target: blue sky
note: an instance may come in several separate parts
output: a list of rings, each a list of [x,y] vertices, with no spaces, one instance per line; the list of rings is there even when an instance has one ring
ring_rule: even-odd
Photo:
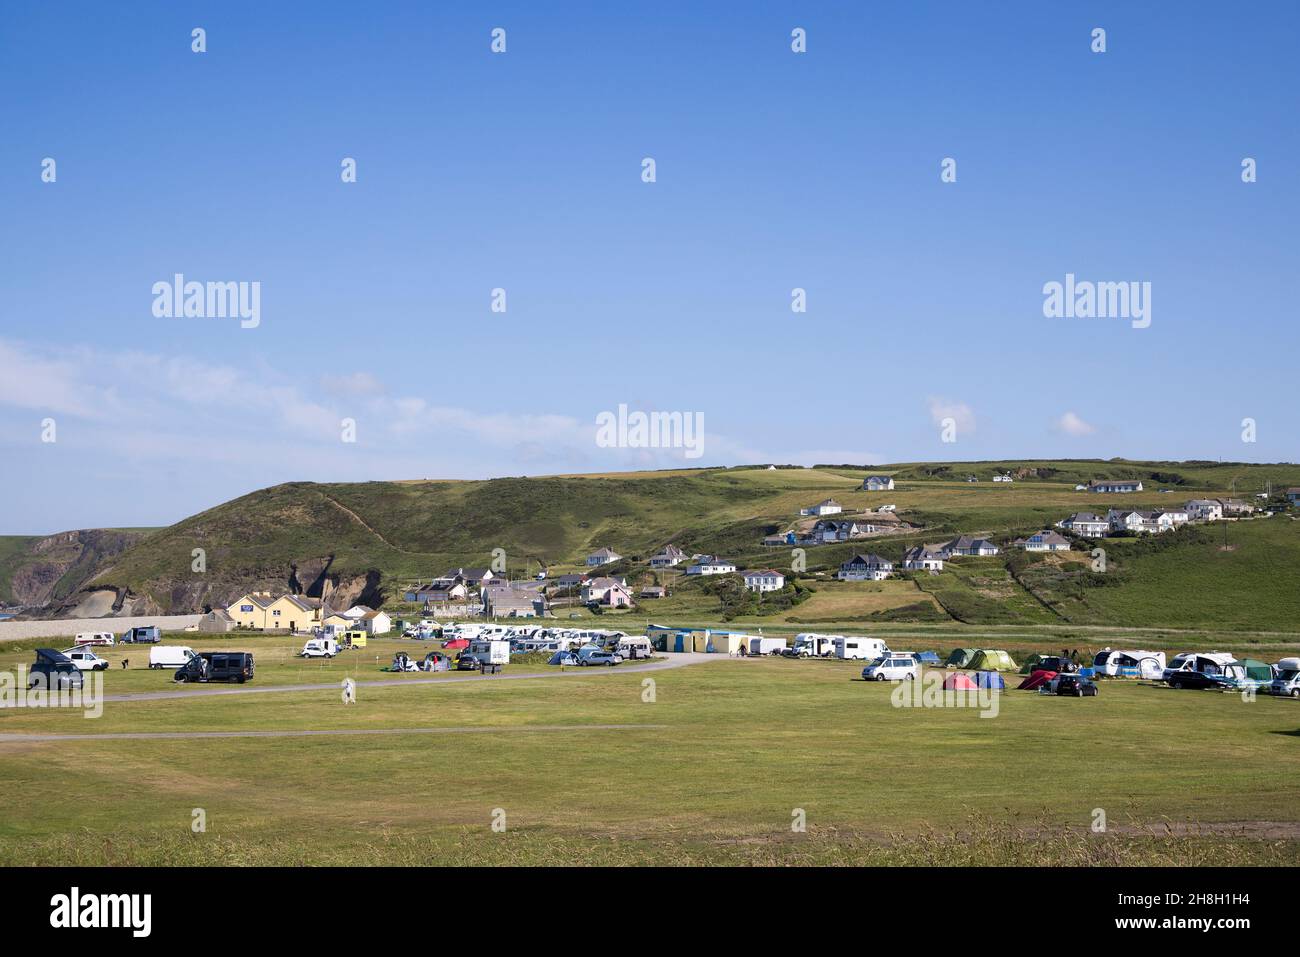
[[[0,442],[7,468],[0,533],[38,533],[98,525],[163,524],[277,481],[510,475],[672,466],[681,453],[596,447],[595,416],[616,406],[703,414],[706,464],[1070,456],[1295,460],[1291,415],[1298,215],[1295,40],[1296,4],[1161,4],[907,4],[381,4],[132,3],[8,6],[0,17]],[[243,330],[234,319],[155,318],[151,285],[180,272],[189,279],[262,283],[261,325]],[[1152,283],[1152,322],[1044,318],[1042,286],[1069,273],[1082,279]],[[358,183],[340,182],[342,158],[357,159]],[[206,28],[208,52],[191,53],[191,28]],[[807,29],[808,53],[790,51],[792,28]],[[507,30],[507,53],[490,53],[492,28]],[[793,287],[807,289],[808,312],[790,312]],[[1241,182],[1242,158],[1257,159],[1258,183]],[[942,158],[957,160],[957,183],[939,181]],[[340,442],[341,418],[357,420],[357,442]],[[1090,31],[1106,28],[1107,52],[1091,53]],[[957,419],[957,442],[941,442],[942,418]],[[1240,441],[1244,417],[1258,422],[1258,442]],[[42,158],[57,160],[57,182],[41,182]],[[506,289],[507,312],[489,311],[494,287]],[[641,182],[642,158],[656,160],[657,182]],[[55,419],[57,441],[41,442],[43,419]]]

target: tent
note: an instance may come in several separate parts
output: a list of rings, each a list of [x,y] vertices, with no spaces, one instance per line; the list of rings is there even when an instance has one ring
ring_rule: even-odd
[[[913,655],[919,663],[927,665],[932,665],[936,666],[940,665],[940,660],[936,652],[930,651],[922,651]]]
[[[1268,664],[1259,660],[1246,658],[1236,662],[1244,668],[1247,678],[1259,682],[1271,681],[1273,677],[1272,667]]]
[[[1051,671],[1038,671],[1032,673],[1027,677],[1018,685],[1018,689],[1025,690],[1034,690],[1048,683],[1057,676],[1057,672]]]
[[[976,690],[978,686],[975,683],[969,676],[963,673],[954,673],[947,676],[943,683],[943,690]]]
[[[995,671],[979,671],[974,677],[975,682],[978,687],[999,690],[1005,689],[1006,685],[1005,681],[1000,674]]]
[[[944,664],[944,667],[959,668],[964,668],[968,666],[971,660],[977,654],[976,649],[962,648],[956,648],[950,654]]]
[[[1006,651],[998,650],[983,649],[976,651],[965,667],[974,670],[1015,672],[1017,668],[1016,664]]]

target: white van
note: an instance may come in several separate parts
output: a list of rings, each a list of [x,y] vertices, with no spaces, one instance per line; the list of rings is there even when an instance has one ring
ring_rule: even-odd
[[[876,659],[862,671],[862,678],[867,681],[883,681],[914,680],[919,676],[920,666],[915,657],[908,655],[886,653]]]
[[[80,671],[103,671],[108,669],[110,663],[96,654],[89,645],[81,645],[63,652]]]
[[[887,645],[883,640],[868,637],[848,636],[837,636],[834,641],[835,657],[845,660],[865,660],[872,661],[890,652]]]
[[[93,646],[115,646],[115,638],[112,632],[90,632],[88,633],[80,633],[75,636],[74,644],[80,646],[90,645]]]
[[[332,658],[337,655],[339,650],[337,642],[331,638],[314,638],[307,641],[301,653],[301,657],[308,658]]]
[[[184,646],[174,646],[158,645],[150,648],[149,669],[161,669],[166,668],[173,669],[183,667],[195,655],[191,648]]]

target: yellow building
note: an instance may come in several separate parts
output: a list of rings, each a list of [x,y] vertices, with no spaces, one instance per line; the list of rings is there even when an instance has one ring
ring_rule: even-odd
[[[321,606],[317,600],[286,594],[274,599],[269,592],[255,592],[246,594],[226,608],[226,612],[239,629],[248,630],[307,632],[321,624]]]
[[[246,594],[228,606],[225,611],[235,623],[236,628],[244,630],[266,630],[267,610],[274,601],[268,592],[256,592]]]

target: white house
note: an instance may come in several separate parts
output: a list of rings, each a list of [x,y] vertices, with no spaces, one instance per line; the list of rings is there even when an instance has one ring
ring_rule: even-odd
[[[1058,527],[1063,527],[1082,537],[1095,538],[1105,537],[1110,530],[1110,523],[1107,518],[1088,512],[1075,513],[1058,523]]]
[[[596,604],[608,607],[630,607],[632,603],[631,595],[623,580],[611,577],[597,577],[585,583],[582,588],[581,599],[584,604]]]
[[[737,570],[734,563],[712,556],[703,556],[695,563],[688,567],[687,575],[712,575],[733,573]]]
[[[590,567],[594,567],[615,562],[623,557],[606,547],[598,550],[590,554],[586,557],[585,564]]]
[[[967,535],[962,535],[941,547],[947,556],[990,556],[999,554],[999,548],[991,542],[984,538],[978,538]]]
[[[844,581],[883,580],[889,577],[894,568],[893,562],[874,554],[859,554],[854,555],[851,559],[841,564],[836,577]]]
[[[903,561],[904,569],[911,570],[943,571],[945,555],[941,546],[925,545],[918,545],[904,552]]]
[[[801,510],[801,515],[827,516],[826,515],[840,514],[843,510],[841,505],[832,499],[826,499],[819,503]]]
[[[1189,500],[1185,506],[1186,512],[1191,520],[1200,521],[1215,521],[1223,518],[1223,508],[1222,503],[1216,500],[1207,500]]]
[[[383,611],[369,610],[358,620],[358,624],[370,635],[375,636],[389,633],[392,628],[391,617]]]
[[[1112,532],[1122,531],[1143,532],[1153,531],[1153,513],[1136,510],[1110,509],[1106,515]]]
[[[746,589],[756,592],[764,592],[780,590],[784,586],[785,578],[783,574],[777,571],[768,569],[748,570],[742,573]]]
[[[892,478],[888,476],[878,475],[873,476],[869,476],[863,481],[862,490],[867,491],[874,491],[893,490],[895,486]]]
[[[651,557],[650,564],[653,567],[674,567],[686,559],[684,551],[672,544],[668,544],[657,554]]]
[[[1042,530],[1027,538],[1024,545],[1025,550],[1038,552],[1049,551],[1070,551],[1070,542],[1058,533],[1048,530]]]
[[[1130,493],[1143,491],[1143,483],[1139,480],[1090,480],[1086,488],[1088,492],[1103,493]]]
[[[1180,508],[1161,509],[1153,513],[1153,519],[1158,531],[1171,530],[1190,521],[1190,513]]]

